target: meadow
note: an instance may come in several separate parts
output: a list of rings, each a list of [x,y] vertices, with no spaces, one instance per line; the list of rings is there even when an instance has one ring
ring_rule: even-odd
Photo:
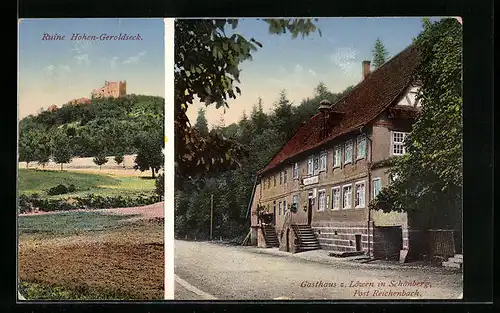
[[[155,189],[155,181],[149,177],[137,176],[129,176],[115,175],[107,173],[100,174],[84,172],[29,169],[20,168],[18,171],[18,189],[20,194],[32,194],[36,193],[48,198],[54,199],[83,196],[91,194],[103,196],[116,196],[121,195],[123,196],[150,193]],[[68,186],[72,184],[77,189],[73,192],[52,196],[46,195],[49,189],[60,184]]]

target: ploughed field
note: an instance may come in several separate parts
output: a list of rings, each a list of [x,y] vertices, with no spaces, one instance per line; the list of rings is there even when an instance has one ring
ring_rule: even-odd
[[[64,300],[71,299],[84,300],[139,299],[150,300],[163,298],[164,290],[164,277],[163,218],[137,219],[137,214],[124,215],[95,212],[57,212],[59,213],[19,217],[19,253],[18,257],[20,292],[27,300],[44,299],[55,299]]]

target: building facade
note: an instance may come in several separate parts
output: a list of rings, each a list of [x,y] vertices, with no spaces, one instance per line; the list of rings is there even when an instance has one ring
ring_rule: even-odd
[[[105,83],[103,87],[96,89],[95,88],[92,92],[92,98],[106,98],[110,97],[115,98],[121,97],[126,95],[126,81],[118,81],[114,82],[110,81],[105,81]]]
[[[282,247],[284,241],[287,252],[294,243],[288,242],[299,235],[288,237],[295,229],[291,225],[308,225],[312,228],[321,248],[341,253],[354,252],[366,253],[376,257],[392,257],[410,247],[412,239],[418,237],[418,230],[411,229],[406,213],[386,213],[370,210],[367,205],[390,180],[385,163],[392,157],[405,154],[404,140],[420,110],[416,95],[419,87],[412,78],[418,62],[418,53],[414,47],[410,46],[371,74],[369,61],[364,61],[362,67],[363,79],[350,93],[333,105],[325,107],[299,128],[295,134],[258,174],[251,202],[251,220],[252,240],[262,247],[263,236],[259,233],[262,222],[257,213],[258,208],[263,209],[273,216],[273,224]],[[292,206],[296,208],[296,212],[291,212]]]

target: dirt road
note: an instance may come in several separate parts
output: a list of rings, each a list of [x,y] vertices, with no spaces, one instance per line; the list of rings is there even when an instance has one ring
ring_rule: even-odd
[[[290,254],[283,256],[258,253],[254,247],[226,246],[204,242],[190,242],[176,240],[175,245],[175,274],[190,285],[176,283],[175,299],[206,299],[212,297],[223,300],[236,300],[307,299],[339,299],[343,300],[354,299],[456,299],[462,292],[461,275],[438,268],[423,268],[419,269],[406,267],[386,268],[382,266],[363,266],[359,264],[323,264],[298,258]],[[386,287],[378,287],[381,282],[385,283]],[[192,291],[201,290],[200,295]],[[408,287],[399,286],[400,282]]]

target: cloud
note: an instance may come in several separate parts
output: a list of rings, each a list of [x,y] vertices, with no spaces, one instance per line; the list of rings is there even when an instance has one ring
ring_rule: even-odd
[[[354,70],[356,55],[356,51],[353,49],[348,47],[344,47],[342,48],[338,48],[334,51],[336,52],[330,56],[331,61],[341,68],[344,73],[352,73],[353,68]]]
[[[65,65],[60,65],[59,68],[60,68],[62,72],[70,73],[71,72],[71,68],[69,66]]]
[[[139,62],[139,60],[143,58],[146,54],[146,52],[144,51],[142,51],[137,54],[138,55],[132,56],[126,59],[123,63],[126,64],[130,64]]]
[[[44,70],[45,77],[50,79],[54,79],[56,76],[56,67],[54,65],[50,64],[51,65],[46,66]]]
[[[79,65],[85,64],[86,65],[90,64],[90,58],[89,58],[91,50],[91,41],[74,41],[73,45],[71,50],[74,58]]]
[[[294,72],[297,74],[302,74],[303,72],[303,68],[300,64],[296,64],[294,68]]]
[[[117,65],[118,59],[120,58],[116,57],[113,57],[110,62],[110,65],[112,69],[115,69]]]
[[[282,86],[280,87],[287,86],[301,86],[304,81],[304,75],[306,72],[314,76],[316,73],[311,70],[306,71],[303,66],[299,64],[295,64],[290,68],[286,68],[282,65],[279,66],[277,71],[275,71],[275,75],[268,78],[269,83],[273,85]]]
[[[54,80],[60,76],[64,74],[67,74],[71,72],[71,68],[69,66],[65,65],[58,65],[56,66],[52,64],[46,66],[44,70],[45,77],[48,79]]]
[[[74,57],[79,65],[84,64],[90,64],[89,54],[86,53],[84,54],[75,55]]]

